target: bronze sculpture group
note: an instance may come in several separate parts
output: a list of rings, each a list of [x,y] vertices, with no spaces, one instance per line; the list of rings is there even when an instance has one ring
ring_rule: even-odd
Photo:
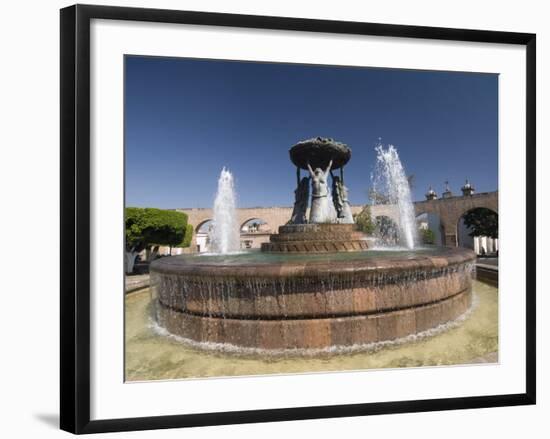
[[[352,224],[354,223],[348,198],[348,188],[344,185],[341,177],[333,174],[332,170],[333,160],[330,160],[328,165],[325,170],[319,167],[313,169],[308,161],[307,166],[310,176],[301,178],[295,191],[295,201],[292,216],[290,222],[294,224],[302,224],[309,223],[313,224],[330,223]],[[309,205],[310,193],[310,180],[311,182],[311,205],[309,213],[309,221],[307,218],[307,209]],[[332,191],[329,193],[328,178],[330,174],[332,181]],[[329,199],[332,198],[332,207]]]

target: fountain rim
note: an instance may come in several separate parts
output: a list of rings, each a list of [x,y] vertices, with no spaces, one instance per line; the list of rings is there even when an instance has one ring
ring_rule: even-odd
[[[421,254],[414,256],[385,258],[379,257],[358,260],[322,261],[282,261],[262,263],[249,262],[238,264],[224,265],[220,263],[201,263],[197,261],[200,255],[181,255],[162,258],[152,262],[150,266],[150,272],[163,274],[195,276],[200,275],[207,275],[214,278],[231,276],[240,277],[272,277],[339,274],[381,273],[410,272],[421,270],[432,270],[443,269],[475,261],[476,255],[471,249],[461,248],[437,247],[447,249],[444,253],[435,255]]]

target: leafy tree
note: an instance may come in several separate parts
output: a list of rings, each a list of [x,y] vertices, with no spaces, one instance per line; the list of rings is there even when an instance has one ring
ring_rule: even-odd
[[[149,261],[155,257],[160,245],[174,246],[183,244],[187,229],[187,215],[181,212],[151,208],[136,208],[130,207],[125,209],[126,243],[126,272],[131,274],[137,254],[146,249]]]
[[[423,243],[426,244],[434,244],[435,242],[435,235],[433,231],[427,228],[425,229],[421,229],[421,238]]]
[[[181,243],[178,247],[186,248],[190,246],[191,244],[193,233],[193,227],[191,224],[187,224],[186,227],[184,237]]]
[[[148,246],[143,231],[143,209],[135,208],[125,208],[125,240],[126,262],[126,271],[131,273],[133,270],[133,266],[138,253],[142,251]]]
[[[360,212],[354,215],[354,220],[359,230],[365,233],[370,235],[374,232],[375,228],[375,224],[372,218],[370,206],[366,205]]]
[[[494,239],[498,239],[498,214],[491,210],[486,208],[476,208],[465,214],[463,218],[465,226],[469,228],[470,230],[469,236],[473,237],[480,236],[486,236]]]

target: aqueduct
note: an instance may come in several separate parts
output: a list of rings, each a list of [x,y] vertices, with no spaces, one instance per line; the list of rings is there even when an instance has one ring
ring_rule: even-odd
[[[449,246],[458,246],[457,229],[460,218],[470,210],[482,207],[490,209],[498,213],[498,191],[462,196],[456,196],[424,201],[418,201],[414,203],[416,216],[427,214],[437,215],[441,224],[443,244]],[[286,224],[291,217],[292,207],[263,207],[241,208],[237,209],[239,223],[241,227],[251,220],[255,219],[262,220],[261,228],[252,232],[241,231],[241,237],[243,241],[253,247],[257,247],[262,242],[267,242],[271,233],[277,233],[279,226]],[[188,222],[193,226],[195,232],[204,224],[213,219],[213,212],[211,208],[181,208],[176,210],[188,214]],[[371,213],[373,218],[386,216],[398,223],[397,208],[392,205],[371,205]],[[358,213],[363,209],[364,205],[352,205],[352,214]],[[197,249],[197,240],[196,233],[194,233],[191,249]]]

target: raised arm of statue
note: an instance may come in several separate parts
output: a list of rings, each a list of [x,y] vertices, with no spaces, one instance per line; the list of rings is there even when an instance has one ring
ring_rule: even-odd
[[[309,163],[308,161],[307,166],[311,176],[313,177],[315,176],[314,172]]]
[[[326,170],[325,171],[325,175],[327,175],[327,177],[331,169],[333,163],[333,159],[332,161],[331,159]]]

